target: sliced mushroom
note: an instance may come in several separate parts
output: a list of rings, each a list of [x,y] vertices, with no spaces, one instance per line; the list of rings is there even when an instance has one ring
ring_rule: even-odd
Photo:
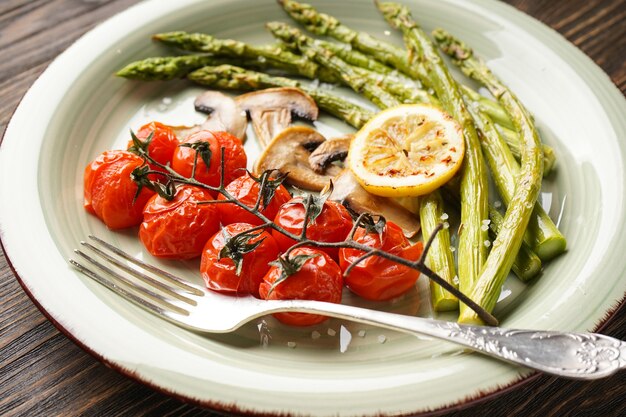
[[[198,96],[194,102],[194,106],[197,111],[210,115],[200,127],[204,130],[219,130],[226,131],[243,140],[245,137],[247,122],[245,111],[240,108],[235,100],[228,96],[216,91],[208,91]]]
[[[256,91],[237,96],[236,101],[237,105],[249,114],[254,130],[262,146],[267,146],[273,138],[290,125],[292,120],[292,115],[312,121],[317,119],[319,111],[315,101],[307,94],[298,88],[288,87],[282,87]]]
[[[334,201],[338,201],[349,207],[354,211],[358,213],[366,212],[372,214],[381,215],[386,219],[398,225],[403,231],[404,235],[408,238],[414,237],[420,231],[420,224],[416,215],[393,200],[388,198],[373,195],[364,190],[348,169],[345,169],[337,176],[333,180],[334,189],[329,198]]]
[[[209,115],[203,123],[190,126],[170,126],[182,142],[188,136],[200,130],[226,131],[243,140],[244,140],[247,126],[247,119],[245,111],[241,110],[233,98],[217,91],[206,91],[197,97],[194,102],[194,107],[198,111]]]
[[[326,141],[325,137],[312,128],[304,126],[293,126],[285,129],[273,138],[257,161],[254,171],[257,176],[266,170],[277,170],[283,173],[288,173],[287,182],[299,188],[314,191],[321,191],[330,181],[333,176],[317,174],[311,168],[308,161],[312,151]]]
[[[321,144],[309,157],[309,164],[314,171],[320,174],[324,173],[334,161],[343,161],[347,156],[350,144],[354,136],[353,134],[348,134],[341,137],[328,140]]]

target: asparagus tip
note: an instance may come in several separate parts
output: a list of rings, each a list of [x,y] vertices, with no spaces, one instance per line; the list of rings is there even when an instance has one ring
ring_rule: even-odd
[[[393,28],[397,29],[402,27],[411,28],[417,25],[415,23],[411,18],[409,9],[405,6],[394,2],[382,2],[379,0],[374,0],[376,6],[386,20]]]
[[[275,21],[265,22],[265,26],[268,30],[272,31],[277,29],[283,25],[285,24],[282,22]]]
[[[473,55],[473,51],[463,42],[455,38],[448,32],[440,28],[438,28],[432,31],[432,35],[435,40],[443,52],[452,58],[461,61],[468,59]]]

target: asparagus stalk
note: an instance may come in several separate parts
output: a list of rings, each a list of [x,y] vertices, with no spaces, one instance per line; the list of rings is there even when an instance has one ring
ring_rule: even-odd
[[[483,159],[477,133],[474,126],[474,122],[466,107],[458,87],[428,36],[418,26],[413,20],[407,8],[395,3],[377,3],[386,20],[394,27],[401,29],[411,57],[414,61],[419,60],[424,64],[432,85],[445,110],[457,120],[462,128],[466,145],[460,185],[461,205],[461,226],[459,234],[458,265],[459,287],[462,292],[468,293],[478,278],[487,256],[487,246],[483,244],[488,238],[487,230],[482,230],[483,221],[488,219],[488,191],[487,172]],[[461,304],[461,312],[467,307]]]
[[[373,83],[395,96],[403,103],[409,104],[416,103],[424,103],[431,104],[435,106],[439,106],[439,102],[435,97],[420,89],[411,81],[407,82],[389,75],[383,75],[357,67],[352,67],[354,71],[369,82]]]
[[[118,71],[115,75],[126,78],[147,81],[155,81],[159,80],[164,81],[183,78],[190,72],[196,69],[209,65],[220,65],[225,63],[223,59],[207,55],[182,55],[184,56],[160,57],[155,57],[133,62]]]
[[[481,110],[487,113],[491,119],[499,125],[507,128],[512,129],[513,125],[508,115],[504,109],[496,103],[488,99],[474,90],[464,85],[460,85],[463,93],[475,103],[482,108]]]
[[[304,55],[313,59],[336,76],[341,78],[344,83],[349,86],[356,92],[363,95],[370,100],[380,108],[383,109],[401,104],[400,100],[367,77],[364,77],[362,71],[357,70],[353,67],[333,54],[330,50],[325,49],[309,37],[301,33],[299,30],[278,22],[274,22],[268,25],[273,34],[288,44],[294,46]]]
[[[319,43],[327,49],[331,50],[334,54],[352,66],[358,67],[380,74],[391,74],[397,71],[393,68],[359,51],[353,49],[348,45],[344,43],[337,43],[318,40]]]
[[[499,132],[487,115],[478,110],[473,109],[471,112],[477,125],[481,132],[481,146],[490,168],[495,185],[505,204],[510,205],[515,192],[516,181],[520,171],[520,166],[501,137]],[[548,260],[562,253],[566,246],[566,240],[539,203],[535,203],[524,237],[525,243],[531,247],[543,261]]]
[[[537,276],[541,272],[542,264],[541,260],[524,241],[523,241],[511,268],[519,279],[526,282]],[[489,226],[492,239],[495,239],[502,229],[504,219],[498,211],[491,207],[489,208],[490,222]]]
[[[334,83],[338,81],[336,77],[313,61],[276,46],[268,46],[256,47],[243,42],[230,39],[218,39],[206,34],[177,31],[153,35],[152,38],[169,46],[188,51],[208,53],[216,56],[258,61],[273,68],[300,75],[312,79],[318,79],[323,82]]]
[[[521,160],[521,145],[519,136],[515,131],[502,126],[498,126],[498,129],[503,139],[506,143],[515,158],[518,162]],[[542,144],[544,171],[544,177],[548,176],[555,168],[556,162],[556,155],[553,148],[546,144]]]
[[[501,82],[487,67],[482,61],[474,57],[471,49],[443,30],[437,30],[433,34],[443,51],[452,57],[454,63],[459,66],[464,73],[485,86],[507,111],[522,141],[522,154],[520,171],[516,181],[515,191],[505,214],[502,226],[479,278],[469,293],[471,298],[488,311],[492,311],[498,299],[502,285],[514,261],[513,254],[518,252],[523,240],[523,234],[532,215],[535,203],[540,192],[542,172],[543,172],[541,144],[530,114],[508,87]],[[459,321],[466,323],[482,323],[476,314],[466,309],[460,313]]]
[[[459,285],[455,282],[456,275],[453,256],[450,249],[451,247],[449,228],[443,227],[437,234],[433,241],[427,254],[426,262],[429,268],[436,272],[440,277],[456,287]],[[419,198],[420,207],[419,212],[423,239],[427,241],[441,222],[444,221],[443,202],[439,191],[435,191],[425,196]],[[432,281],[430,283],[431,300],[434,310],[438,312],[449,311],[458,309],[459,303],[457,297],[445,290],[439,285]]]
[[[190,73],[186,78],[201,85],[228,90],[252,90],[276,87],[299,87],[313,98],[321,109],[358,129],[364,125],[374,114],[360,106],[322,89],[316,89],[310,88],[295,80],[287,78],[260,73],[229,65],[222,65],[215,67],[207,66]]]

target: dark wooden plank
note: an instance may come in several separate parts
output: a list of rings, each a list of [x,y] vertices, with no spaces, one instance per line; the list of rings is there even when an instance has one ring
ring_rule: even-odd
[[[4,257],[0,254],[0,382],[0,416],[18,416],[87,415],[91,416],[132,415],[177,416],[210,416],[215,414],[168,397],[132,381],[101,364],[58,332],[35,307],[17,283]],[[70,0],[42,1],[6,0],[0,3],[0,90],[0,133],[4,130],[12,112],[27,89],[53,58],[66,48],[83,33],[109,16],[134,4],[137,0],[88,1]],[[626,0],[506,0],[510,4],[537,18],[558,31],[579,47],[606,71],[622,92],[626,91]],[[515,415],[534,416],[611,416],[626,415],[626,373],[608,379],[586,383],[541,376],[510,392],[463,410],[449,412],[449,416],[464,417],[480,415],[501,416]],[[603,332],[626,340],[626,309],[621,310]]]

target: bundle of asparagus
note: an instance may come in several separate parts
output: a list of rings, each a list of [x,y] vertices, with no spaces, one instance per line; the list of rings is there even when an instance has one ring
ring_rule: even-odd
[[[269,22],[266,26],[279,41],[276,45],[256,46],[229,39],[218,39],[205,34],[178,32],[156,34],[152,39],[189,54],[176,56],[151,58],[131,63],[116,74],[122,77],[146,81],[185,78],[201,85],[230,90],[252,90],[273,87],[299,87],[309,94],[321,109],[359,129],[373,116],[372,112],[337,95],[333,90],[320,88],[293,78],[300,77],[325,83],[341,84],[364,96],[381,109],[405,103],[426,103],[445,109],[462,126],[466,149],[459,190],[448,193],[454,198],[443,199],[438,190],[419,199],[423,238],[428,239],[446,211],[444,205],[460,205],[461,217],[458,253],[458,278],[460,289],[490,312],[496,304],[502,283],[511,269],[525,282],[540,273],[541,263],[565,251],[566,240],[536,200],[541,186],[541,177],[552,171],[555,161],[554,150],[540,142],[532,117],[510,90],[494,76],[469,48],[446,32],[438,30],[433,33],[435,44],[413,19],[407,7],[394,3],[377,3],[377,7],[390,25],[402,31],[407,49],[401,48],[345,26],[336,18],[319,12],[309,5],[290,0],[277,0],[289,16],[313,34],[334,38],[334,42],[314,38],[285,23]],[[428,253],[428,264],[438,274],[456,286],[455,262],[451,252],[449,229],[443,228],[435,237]],[[467,75],[486,87],[496,100],[484,96],[453,78],[438,51],[437,45]],[[456,309],[459,303],[453,295],[433,284],[431,293],[434,308],[438,311]],[[507,209],[504,218],[488,204],[488,180],[489,172]],[[461,305],[460,322],[479,322],[475,314]],[[491,249],[482,242],[489,242],[489,220],[495,238]]]

